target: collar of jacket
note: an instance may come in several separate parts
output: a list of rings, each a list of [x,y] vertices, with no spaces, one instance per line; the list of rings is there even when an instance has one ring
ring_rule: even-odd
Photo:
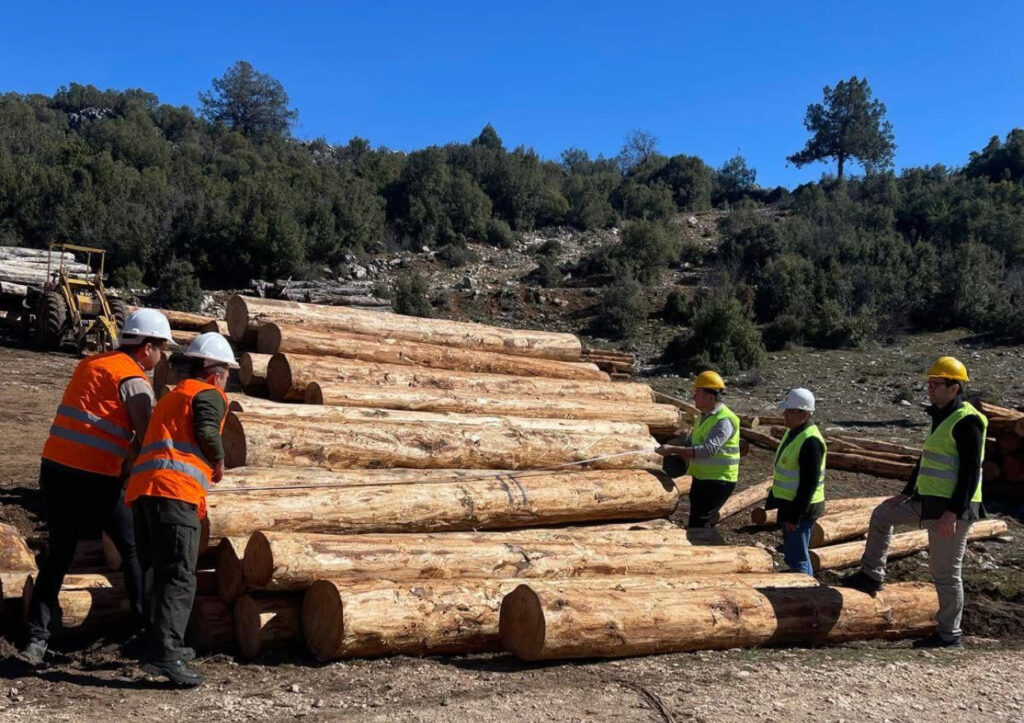
[[[963,406],[963,400],[962,395],[959,395],[945,407],[941,408],[935,405],[929,406],[926,411],[932,419],[932,431],[935,429],[956,410]]]

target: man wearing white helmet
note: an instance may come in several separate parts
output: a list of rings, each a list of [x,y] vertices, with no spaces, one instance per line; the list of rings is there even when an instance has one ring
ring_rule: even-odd
[[[779,509],[778,520],[783,532],[783,549],[785,562],[791,571],[813,574],[809,551],[809,540],[814,521],[824,513],[825,493],[825,477],[827,446],[819,428],[810,421],[815,408],[815,398],[809,390],[795,387],[789,391],[784,401],[779,403],[787,429],[776,452],[773,484],[766,507]]]
[[[55,615],[59,612],[57,596],[81,538],[95,537],[102,530],[108,534],[122,556],[126,584],[133,612],[142,623],[141,581],[131,513],[123,503],[122,467],[146,432],[154,402],[153,390],[146,374],[159,361],[164,345],[171,341],[171,328],[164,314],[152,309],[139,309],[126,318],[118,349],[85,358],[77,365],[53,420],[42,454],[40,485],[46,508],[49,552],[35,581],[27,619],[27,643],[21,652],[22,659],[32,664],[43,662]]]
[[[203,683],[202,675],[188,664],[194,657],[194,651],[184,645],[185,629],[191,612],[196,584],[196,570],[202,518],[206,515],[205,494],[222,477],[225,457],[221,435],[228,410],[228,400],[224,393],[230,369],[238,366],[228,340],[214,331],[195,337],[185,354],[191,361],[190,377],[181,382],[157,404],[141,449],[131,473],[125,499],[133,507],[141,562],[144,571],[148,622],[148,642],[141,661],[144,672],[165,677],[178,686],[193,687]]]

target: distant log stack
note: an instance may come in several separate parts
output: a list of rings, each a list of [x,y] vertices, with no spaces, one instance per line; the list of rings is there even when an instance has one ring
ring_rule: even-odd
[[[24,539],[14,526],[0,523],[0,599],[16,598],[21,597],[29,577],[37,573],[37,568],[34,556],[29,549]]]
[[[608,373],[614,378],[627,378],[637,373],[636,356],[632,353],[614,350],[602,350],[584,347],[581,353],[580,361],[594,363],[603,371]]]
[[[1024,501],[1024,413],[980,401],[979,408],[989,419],[988,434],[990,439],[986,445],[986,456],[983,468],[983,491],[986,497],[997,496],[1016,502]]]

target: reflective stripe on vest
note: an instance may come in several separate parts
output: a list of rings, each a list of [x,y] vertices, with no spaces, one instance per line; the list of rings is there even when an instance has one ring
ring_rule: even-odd
[[[686,472],[695,478],[712,481],[737,482],[739,477],[740,453],[740,419],[724,404],[719,406],[718,410],[706,416],[699,417],[691,435],[691,446],[702,445],[713,428],[723,419],[729,420],[732,425],[732,433],[724,445],[711,458],[691,459]]]
[[[825,498],[825,474],[827,454],[827,445],[816,425],[808,424],[806,428],[790,442],[786,443],[791,435],[791,430],[786,431],[776,455],[772,493],[774,499],[789,501],[795,500],[799,486],[800,474],[799,453],[805,441],[812,438],[818,440],[823,448],[823,452],[817,487],[808,502],[813,503],[823,502]]]
[[[204,490],[209,491],[211,484],[203,470],[193,465],[181,461],[164,459],[152,459],[134,466],[132,474],[138,474],[152,470],[170,470],[186,474],[202,486]]]
[[[127,456],[134,435],[131,421],[121,399],[120,384],[128,379],[138,378],[149,381],[136,361],[123,352],[114,351],[95,355],[79,362],[58,406],[42,454],[43,458],[68,467],[107,476],[120,476],[123,459]]]
[[[982,427],[982,440],[987,435],[988,419],[969,403],[965,402],[955,410],[929,434],[923,447],[916,487],[919,494],[950,499],[955,489],[958,478],[960,458],[952,432],[957,423],[968,417],[975,417],[980,420]],[[970,500],[972,502],[982,502],[982,478],[981,465],[984,461],[984,445],[982,445],[977,483]]]

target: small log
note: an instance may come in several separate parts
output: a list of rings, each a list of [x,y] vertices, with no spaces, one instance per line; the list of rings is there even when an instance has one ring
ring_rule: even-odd
[[[825,510],[827,515],[863,508],[873,508],[889,498],[884,496],[872,497],[853,498],[843,499],[827,499],[825,503]],[[751,523],[760,526],[777,524],[777,509],[766,510],[762,507],[751,510]]]
[[[752,428],[759,426],[760,422],[759,417],[755,415],[738,415],[739,417],[741,427]]]
[[[108,570],[115,571],[121,570],[122,566],[122,559],[121,555],[113,541],[104,531],[101,536],[101,542],[105,564]]]
[[[244,536],[221,537],[214,553],[217,580],[215,593],[226,604],[233,604],[245,589],[245,583],[243,575],[242,557],[248,538]]]
[[[459,545],[458,541],[396,535],[389,544],[361,542],[358,537],[293,533],[257,532],[250,537],[243,558],[245,580],[251,587],[278,590],[297,590],[307,588],[315,579],[388,580],[398,581],[423,578],[470,579],[531,578],[608,575],[656,575],[677,576],[731,572],[771,572],[772,558],[765,550],[749,547],[705,546],[674,546],[636,547],[602,543],[528,542],[521,545],[482,541]]]
[[[867,533],[870,523],[870,519],[875,507],[863,507],[824,515],[816,520],[812,529],[809,546],[815,548],[859,537]]]
[[[28,292],[28,287],[27,285],[0,280],[0,296],[14,298],[23,298],[27,296]]]
[[[721,507],[718,513],[712,516],[711,523],[716,526],[720,521],[737,513],[751,506],[762,502],[766,499],[773,484],[773,478],[769,477],[764,480],[744,488],[735,490]]]
[[[206,651],[224,652],[234,650],[236,643],[233,608],[214,595],[196,596],[194,600],[193,606],[186,633],[186,639],[199,649]]]
[[[1024,414],[1016,410],[981,401],[976,405],[979,411],[990,419],[1001,418],[1012,419],[1014,420],[1024,418]]]
[[[934,629],[938,602],[934,586],[927,583],[900,583],[890,585],[876,597],[848,588],[811,587],[790,589],[714,588],[691,591],[574,591],[571,595],[522,584],[503,599],[500,612],[500,635],[504,648],[523,660],[613,657],[774,644],[818,644],[877,638],[889,639],[928,634]]]
[[[821,570],[846,568],[859,565],[865,549],[866,540],[857,541],[817,548],[810,551],[811,562],[816,573]],[[928,530],[916,530],[893,535],[887,559],[894,559],[907,556],[926,549],[928,545]],[[1008,528],[1005,522],[1001,520],[988,519],[973,522],[967,538],[972,541],[1005,534]]]
[[[869,451],[885,452],[897,454],[919,455],[921,450],[905,445],[866,438],[861,438],[843,434],[829,434],[827,438],[828,444],[831,445],[833,440],[843,441],[854,445],[865,451]]]
[[[202,333],[215,332],[227,337],[229,336],[227,322],[222,320],[211,320],[202,326],[199,330]]]
[[[24,572],[35,573],[37,569],[35,558],[22,536],[13,525],[0,523],[0,571],[7,572]]]
[[[692,404],[676,397],[655,391],[653,394],[655,403],[673,405],[682,412],[685,420],[692,422],[699,413],[699,410]]]
[[[239,370],[239,382],[247,393],[267,394],[267,369],[271,356],[262,354],[244,353],[238,356]]]
[[[914,470],[915,464],[879,459],[863,455],[829,452],[826,456],[826,465],[828,469],[842,470],[892,479],[909,480]]]
[[[274,595],[256,595],[242,594],[234,604],[234,628],[239,650],[244,657],[255,658],[264,650],[285,647],[300,639],[300,617],[303,598],[299,595],[280,594]]]
[[[759,447],[772,451],[776,450],[780,444],[780,440],[768,434],[750,429],[741,427],[740,432],[741,439],[745,440]]]
[[[123,578],[119,573],[101,574],[68,574],[57,597],[61,611],[62,632],[68,634],[95,633],[98,629],[131,622],[131,605],[126,593]],[[26,613],[34,585],[34,578],[28,578],[23,591],[23,612]]]
[[[201,333],[211,330],[210,325],[216,322],[214,318],[194,313],[175,310],[163,309],[156,309],[168,319],[172,330],[186,331],[190,332]],[[135,311],[142,307],[131,306],[128,310]]]

